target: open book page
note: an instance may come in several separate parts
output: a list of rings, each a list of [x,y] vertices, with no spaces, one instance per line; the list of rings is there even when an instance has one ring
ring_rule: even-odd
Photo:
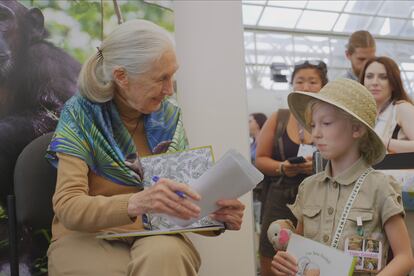
[[[334,248],[300,236],[301,235],[292,234],[286,251],[294,256],[298,261],[298,272],[295,276],[309,276],[307,275],[318,276],[331,275],[344,276],[353,275],[355,265],[355,261],[353,257],[348,255],[344,252]]]

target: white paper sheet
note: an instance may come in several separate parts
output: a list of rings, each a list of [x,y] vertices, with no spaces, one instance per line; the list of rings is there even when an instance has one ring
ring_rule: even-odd
[[[201,200],[193,202],[201,208],[201,214],[199,218],[184,220],[173,217],[168,217],[175,225],[186,226],[211,213],[217,210],[220,207],[215,203],[220,199],[233,199],[237,198],[253,189],[263,178],[263,174],[259,171],[237,151],[231,149],[215,164],[200,177],[189,184],[192,188],[201,195]]]

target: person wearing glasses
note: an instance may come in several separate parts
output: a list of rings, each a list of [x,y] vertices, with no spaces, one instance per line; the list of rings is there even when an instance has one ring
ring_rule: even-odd
[[[195,203],[201,198],[188,185],[163,178],[149,188],[143,189],[143,176],[138,157],[164,152],[172,152],[186,149],[188,145],[182,122],[180,108],[166,98],[173,95],[173,77],[178,68],[172,37],[167,31],[149,21],[141,20],[131,20],[120,25],[103,41],[96,54],[92,55],[83,66],[79,78],[79,93],[68,101],[63,110],[49,148],[49,157],[57,166],[57,181],[53,201],[55,215],[52,225],[52,241],[48,250],[48,261],[49,275],[121,275],[196,276],[201,262],[199,254],[188,238],[183,234],[125,238],[111,241],[96,238],[97,234],[105,232],[118,233],[143,230],[142,215],[148,213],[161,213],[184,219],[199,217],[200,209]],[[229,230],[239,230],[242,222],[244,205],[236,199],[224,199],[216,203],[222,208],[212,214],[213,219],[224,222]],[[185,193],[185,198],[180,197],[177,192]]]
[[[374,38],[369,32],[364,30],[360,30],[353,33],[350,37],[347,44],[345,53],[346,57],[351,63],[351,69],[348,69],[343,77],[357,81],[359,80],[360,73],[366,61],[371,58],[375,57],[376,49],[376,43]]]
[[[299,185],[305,177],[313,173],[312,158],[312,152],[308,151],[304,158],[304,162],[295,164],[287,160],[302,154],[302,150],[310,147],[311,141],[310,135],[286,109],[281,109],[271,115],[264,125],[258,138],[256,153],[256,167],[265,175],[266,182],[262,194],[266,197],[261,199],[263,203],[262,212],[262,222],[259,249],[260,256],[261,276],[267,276],[272,275],[271,268],[271,262],[275,252],[267,237],[267,230],[271,222],[280,219],[289,219],[296,224],[296,220],[291,211],[287,208],[286,204],[292,204],[295,200]],[[322,61],[307,60],[299,62],[295,65],[291,78],[291,84],[294,91],[301,91],[317,93],[324,85],[328,83],[327,72],[327,65]]]
[[[401,77],[399,68],[396,62],[390,58],[386,57],[377,57],[368,60],[363,68],[361,76],[360,82],[367,87],[374,97],[377,105],[377,117],[375,130],[381,138],[388,152],[393,153],[414,152],[414,124],[411,122],[414,117],[414,107],[413,102],[405,91]]]

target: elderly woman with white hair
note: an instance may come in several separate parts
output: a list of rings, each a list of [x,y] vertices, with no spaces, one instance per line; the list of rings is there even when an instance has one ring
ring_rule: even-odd
[[[48,251],[49,265],[49,275],[196,275],[201,263],[198,253],[188,238],[184,234],[152,236],[109,241],[95,238],[98,232],[121,232],[142,230],[142,215],[146,213],[162,213],[185,219],[198,217],[201,209],[190,200],[199,200],[200,196],[183,183],[179,183],[163,178],[150,188],[143,189],[141,170],[134,160],[163,151],[172,152],[187,148],[187,141],[181,119],[180,109],[165,97],[173,95],[173,76],[178,68],[173,41],[167,31],[152,23],[142,20],[133,20],[120,25],[104,40],[96,53],[83,66],[79,79],[79,93],[66,103],[48,151],[48,157],[57,167],[58,173],[56,189],[53,200],[55,215],[52,225],[53,238]],[[237,230],[241,227],[244,205],[236,199],[227,199],[216,202],[221,208],[211,215],[214,219],[224,222],[229,230]],[[177,195],[178,190],[188,195],[183,199]]]

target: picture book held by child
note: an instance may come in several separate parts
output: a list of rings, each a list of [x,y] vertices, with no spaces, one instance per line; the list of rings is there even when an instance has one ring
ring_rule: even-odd
[[[376,119],[376,104],[372,95],[363,85],[348,79],[339,79],[326,84],[319,93],[299,92],[292,92],[288,98],[290,110],[303,127],[311,133],[313,142],[324,159],[329,160],[325,170],[304,180],[301,184],[294,204],[288,206],[299,222],[294,232],[307,238],[343,251],[356,259],[356,263],[354,275],[407,275],[414,266],[410,238],[404,220],[404,210],[402,205],[400,185],[393,177],[374,170],[371,166],[381,161],[385,154],[385,147],[381,139],[373,130]],[[280,249],[274,257],[272,263],[272,270],[275,275],[296,275],[299,271],[298,257]],[[393,254],[392,258],[388,258],[389,248]]]

